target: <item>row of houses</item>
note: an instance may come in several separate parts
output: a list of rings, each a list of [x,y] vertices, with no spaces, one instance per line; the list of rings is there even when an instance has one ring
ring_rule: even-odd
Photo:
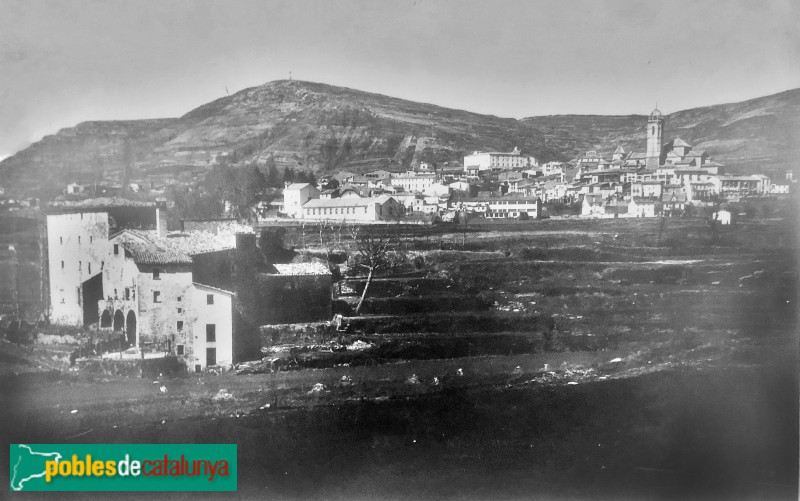
[[[646,147],[644,151],[628,151],[619,145],[609,158],[592,149],[568,162],[548,162],[540,165],[535,157],[522,154],[518,147],[509,152],[476,151],[464,157],[463,165],[457,167],[447,164],[441,169],[428,162],[420,162],[407,171],[395,172],[379,169],[360,174],[344,171],[319,180],[319,184],[296,183],[285,186],[282,202],[276,202],[278,213],[286,217],[307,220],[346,220],[357,222],[392,221],[414,215],[443,215],[456,210],[474,210],[496,218],[519,217],[523,214],[538,218],[540,203],[583,203],[583,216],[619,215],[623,204],[636,206],[630,214],[651,214],[651,207],[659,207],[658,213],[679,214],[688,204],[703,205],[719,200],[738,201],[746,197],[788,194],[795,182],[789,174],[786,180],[774,181],[764,174],[737,175],[726,172],[726,166],[713,160],[706,151],[694,147],[680,136],[663,143],[664,116],[656,108],[648,117],[646,125]]]

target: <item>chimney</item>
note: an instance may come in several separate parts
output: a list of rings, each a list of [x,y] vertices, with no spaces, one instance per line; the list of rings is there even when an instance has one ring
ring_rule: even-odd
[[[158,235],[163,237],[167,235],[167,207],[165,201],[156,201],[156,230]]]

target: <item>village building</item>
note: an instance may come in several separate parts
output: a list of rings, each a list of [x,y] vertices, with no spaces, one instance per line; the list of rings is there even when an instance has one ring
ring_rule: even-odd
[[[656,217],[661,215],[663,205],[661,201],[648,198],[639,198],[633,197],[628,205],[628,212],[627,210],[628,217]]]
[[[541,165],[541,173],[543,176],[547,176],[565,173],[568,165],[562,162],[552,161]]]
[[[302,208],[302,219],[311,220],[332,220],[354,222],[390,221],[402,218],[405,213],[404,206],[391,197],[386,195],[376,197],[360,198],[339,198],[327,200],[316,199],[307,201]]]
[[[390,178],[390,184],[393,186],[403,188],[405,191],[423,193],[428,191],[437,181],[436,175],[432,173],[415,173],[411,172],[397,175]]]
[[[180,357],[186,357],[188,366],[198,372],[210,366],[230,366],[233,362],[233,332],[232,313],[234,293],[229,291],[197,283],[193,283],[191,307],[192,319],[192,338],[187,340],[187,345],[176,345],[176,355]],[[188,343],[192,344],[191,355],[187,350]]]
[[[475,211],[484,213],[485,217],[491,219],[510,219],[527,218],[536,219],[540,217],[541,211],[541,202],[538,198],[530,197],[502,196],[500,197],[489,197],[476,200],[464,201],[462,205]]]
[[[631,184],[631,189],[630,196],[636,198],[661,198],[663,190],[663,184],[659,181],[639,181]]]
[[[319,198],[319,190],[314,186],[308,183],[293,183],[286,186],[283,191],[284,205],[283,209],[285,214],[291,217],[297,218],[302,217],[302,208],[304,204],[310,200]]]
[[[583,196],[583,200],[581,206],[581,216],[590,217],[597,217],[605,215],[605,209],[606,199],[600,194],[588,194]]]
[[[684,214],[686,209],[687,199],[686,194],[681,190],[675,190],[668,193],[663,193],[661,198],[663,214],[667,216],[680,216]]]
[[[479,172],[490,170],[505,170],[522,169],[539,166],[534,156],[523,156],[516,146],[512,152],[484,152],[476,151],[471,154],[464,157],[464,171],[468,172],[472,171]]]
[[[109,247],[109,233],[117,227],[142,228],[161,233],[166,233],[166,205],[160,202],[140,202],[116,198],[85,199],[79,202],[64,202],[46,209],[46,233],[47,262],[48,316],[51,323],[77,326],[88,325],[97,321],[98,317],[95,305],[104,296],[101,275]]]

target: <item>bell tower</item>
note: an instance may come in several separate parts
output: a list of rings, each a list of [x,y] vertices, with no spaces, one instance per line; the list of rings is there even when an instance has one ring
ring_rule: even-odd
[[[662,113],[656,108],[651,113],[648,118],[647,131],[646,169],[655,169],[660,165],[662,145],[663,124],[664,120]]]

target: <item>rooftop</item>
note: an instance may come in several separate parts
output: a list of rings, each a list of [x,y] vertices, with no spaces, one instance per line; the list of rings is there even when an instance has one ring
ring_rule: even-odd
[[[331,275],[331,273],[327,266],[317,262],[311,262],[308,263],[273,264],[279,275],[294,276],[326,275]]]
[[[135,263],[140,264],[192,264],[192,258],[188,255],[183,253],[161,248],[154,244],[150,244],[129,242],[122,242],[122,247],[130,253]]]
[[[362,198],[345,198],[323,199],[314,199],[310,200],[303,205],[303,208],[328,208],[351,207],[360,207],[375,204],[382,204],[392,197],[386,195],[382,195],[378,197]]]
[[[75,201],[54,201],[47,210],[54,213],[63,212],[77,212],[81,211],[94,212],[101,212],[107,209],[127,207],[132,208],[156,208],[159,202],[150,201],[132,200],[119,197],[101,197]]]

